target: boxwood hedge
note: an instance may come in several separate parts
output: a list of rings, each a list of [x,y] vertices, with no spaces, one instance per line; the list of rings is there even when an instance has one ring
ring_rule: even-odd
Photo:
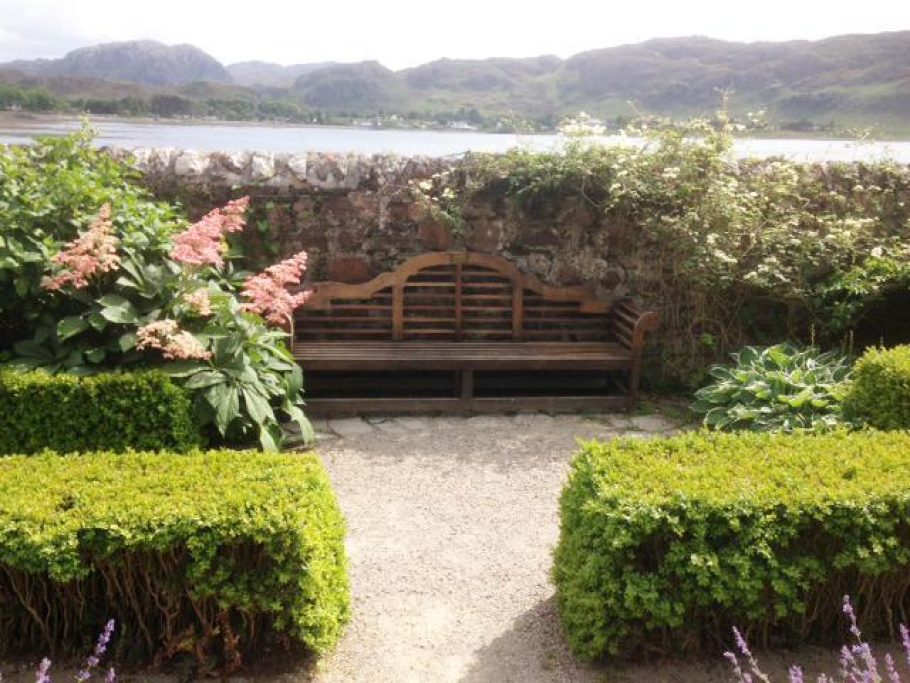
[[[49,449],[59,452],[136,449],[185,451],[200,445],[200,434],[193,418],[191,402],[187,395],[163,374],[156,372],[102,374],[86,377],[38,372],[18,373],[0,370],[0,454],[27,454]]]
[[[325,471],[315,456],[199,451],[183,455],[164,453],[99,453],[62,456],[51,453],[0,458],[0,652],[82,650],[110,617],[117,621],[115,652],[119,660],[160,663],[182,653],[199,658],[200,665],[234,669],[246,655],[274,643],[297,644],[318,653],[332,647],[349,615],[349,589],[344,548],[344,522]]]
[[[744,630],[751,644],[839,641],[845,627],[841,610],[845,593],[864,609],[861,619],[866,636],[887,634],[910,607],[910,433],[867,432],[812,435],[694,433],[669,439],[631,440],[585,444],[573,463],[561,500],[561,532],[553,571],[562,621],[572,649],[589,659],[657,652],[683,654],[725,648],[734,624]]]
[[[854,369],[854,380],[845,400],[845,409],[847,414],[873,427],[886,430],[903,429],[910,429],[910,344],[887,349],[873,348],[866,351],[856,363]]]

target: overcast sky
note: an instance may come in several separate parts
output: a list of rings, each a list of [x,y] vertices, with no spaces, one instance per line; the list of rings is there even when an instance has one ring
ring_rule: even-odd
[[[74,48],[101,42],[144,38],[170,43],[193,43],[224,63],[256,59],[286,64],[319,61],[353,61],[376,59],[395,70],[440,58],[524,57],[550,53],[565,57],[580,51],[641,41],[655,37],[699,35],[738,41],[812,39],[841,34],[910,29],[910,3],[905,0],[824,1],[816,0],[767,0],[747,2],[712,2],[701,0],[634,0],[625,3],[602,0],[560,0],[553,2],[498,0],[413,1],[407,0],[243,0],[151,0],[0,0],[0,61],[24,58],[59,57]]]

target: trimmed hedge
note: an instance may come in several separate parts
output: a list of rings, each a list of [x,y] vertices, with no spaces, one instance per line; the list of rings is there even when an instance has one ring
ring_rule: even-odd
[[[190,398],[166,376],[158,371],[117,374],[102,374],[86,377],[38,372],[18,373],[2,371],[0,375],[0,454],[29,454],[48,449],[63,453],[80,451],[137,449],[185,451],[201,445],[200,433],[194,421]]]
[[[854,369],[854,380],[845,401],[845,409],[848,414],[875,428],[886,430],[910,429],[910,344],[887,349],[875,348],[867,350],[856,363]]]
[[[630,440],[583,444],[561,498],[561,533],[553,570],[562,622],[572,649],[582,657],[633,656],[654,652],[682,654],[729,649],[731,626],[739,626],[752,644],[762,646],[809,641],[839,643],[845,628],[841,606],[845,593],[864,608],[861,619],[866,636],[887,635],[910,606],[910,433],[865,432],[812,435],[692,433],[670,439]]]
[[[121,660],[161,663],[183,652],[199,658],[199,664],[207,669],[217,663],[226,671],[239,666],[242,657],[274,643],[299,644],[319,654],[334,645],[349,614],[349,589],[344,542],[344,522],[325,470],[314,455],[282,455],[229,451],[195,452],[180,456],[168,453],[102,453],[62,456],[51,453],[0,458],[0,652],[80,650],[87,645],[81,638],[98,633],[110,617],[118,622],[114,653]]]

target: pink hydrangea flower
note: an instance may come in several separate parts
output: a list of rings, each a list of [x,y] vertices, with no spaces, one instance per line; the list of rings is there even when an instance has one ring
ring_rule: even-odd
[[[243,305],[244,310],[258,314],[273,324],[282,325],[288,323],[294,310],[306,302],[311,293],[307,291],[294,293],[287,290],[289,286],[300,284],[301,277],[306,268],[307,260],[306,252],[299,253],[246,280],[241,293],[251,301]]]
[[[180,329],[178,324],[175,320],[165,319],[150,323],[138,329],[137,334],[137,349],[142,350],[155,349],[161,351],[164,358],[171,360],[209,360],[212,356],[194,336],[188,332]]]
[[[118,269],[120,261],[117,251],[120,241],[113,233],[111,218],[111,208],[108,203],[101,207],[98,216],[91,224],[88,230],[66,245],[64,249],[52,258],[53,263],[62,268],[56,276],[43,278],[40,286],[51,291],[58,291],[68,284],[77,289],[87,287],[91,278]]]
[[[194,312],[203,317],[209,317],[212,313],[212,305],[208,290],[201,288],[184,295],[183,300],[185,304],[191,308]]]
[[[173,246],[170,256],[176,261],[190,265],[210,265],[218,267],[223,265],[223,255],[226,250],[224,234],[241,231],[245,223],[244,215],[249,203],[249,196],[228,202],[224,207],[214,209],[187,229],[173,238]]]

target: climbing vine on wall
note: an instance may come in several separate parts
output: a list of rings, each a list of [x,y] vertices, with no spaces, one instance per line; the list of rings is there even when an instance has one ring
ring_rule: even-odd
[[[561,150],[547,154],[518,149],[502,155],[474,154],[451,170],[414,185],[418,195],[438,215],[448,218],[456,228],[463,223],[465,210],[483,196],[502,193],[521,211],[533,213],[543,206],[581,200],[594,210],[602,222],[636,225],[635,249],[639,257],[659,266],[636,274],[635,288],[663,311],[663,326],[659,342],[664,377],[697,385],[707,365],[748,341],[814,340],[830,346],[844,343],[862,322],[871,305],[892,292],[909,289],[910,277],[910,168],[893,162],[802,164],[779,158],[737,160],[732,151],[734,126],[722,110],[712,119],[697,119],[682,125],[646,125],[632,130],[640,144],[594,145],[582,139],[569,141]]]

